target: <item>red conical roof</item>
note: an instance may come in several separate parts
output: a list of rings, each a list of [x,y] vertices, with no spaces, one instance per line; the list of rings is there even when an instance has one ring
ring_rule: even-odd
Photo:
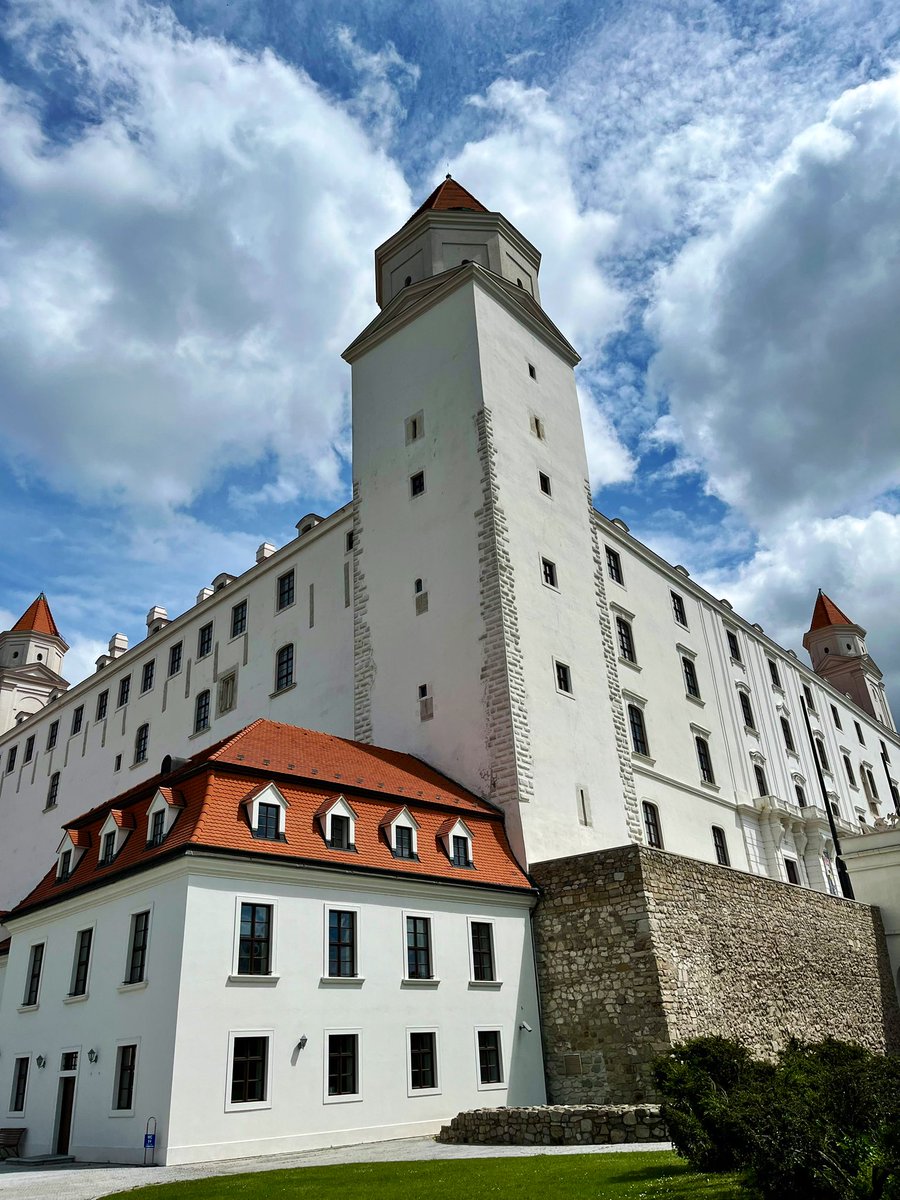
[[[405,224],[411,223],[417,216],[426,211],[445,211],[462,210],[485,213],[490,211],[448,174],[410,218]]]
[[[841,611],[827,595],[820,589],[815,605],[810,628],[810,632],[836,625],[844,625],[851,626],[856,624]]]
[[[51,636],[60,637],[59,631],[54,620],[44,593],[42,591],[14,625],[11,631],[20,632],[34,632]]]

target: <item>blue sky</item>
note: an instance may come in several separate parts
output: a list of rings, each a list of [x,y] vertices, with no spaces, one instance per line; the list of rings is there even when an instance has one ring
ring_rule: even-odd
[[[246,569],[260,541],[285,542],[305,511],[329,512],[349,498],[349,373],[339,353],[374,313],[372,248],[398,227],[448,168],[490,208],[502,210],[543,252],[543,303],[584,356],[579,379],[596,504],[788,645],[798,646],[819,585],[869,629],[872,650],[887,672],[900,673],[900,648],[893,624],[900,573],[900,269],[900,78],[900,1],[537,3],[234,0],[157,6],[133,0],[11,0],[0,28],[0,394],[2,409],[0,628],[43,589],[71,646],[69,677],[81,678],[115,630],[138,638],[151,605],[182,612],[216,573]]]

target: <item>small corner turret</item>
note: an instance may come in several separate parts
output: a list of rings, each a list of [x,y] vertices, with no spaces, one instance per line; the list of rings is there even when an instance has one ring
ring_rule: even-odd
[[[60,634],[45,596],[42,591],[10,629],[0,634],[0,734],[41,710],[51,700],[68,688],[68,683],[61,675],[64,656],[69,647]]]
[[[866,630],[851,620],[823,591],[819,589],[809,629],[803,638],[803,645],[809,654],[814,671],[881,723],[893,730],[894,724],[887,701],[881,672],[866,649]]]

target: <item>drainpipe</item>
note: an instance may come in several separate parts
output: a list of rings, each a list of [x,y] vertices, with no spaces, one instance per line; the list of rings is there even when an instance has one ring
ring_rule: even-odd
[[[855,899],[848,870],[843,859],[838,835],[819,758],[816,747],[809,718],[805,696],[800,695],[801,705],[811,753],[815,767],[835,849],[835,858],[839,880],[843,896],[848,899]]]

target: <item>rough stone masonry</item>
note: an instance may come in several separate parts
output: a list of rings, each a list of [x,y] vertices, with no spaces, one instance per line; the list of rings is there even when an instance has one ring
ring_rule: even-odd
[[[716,1034],[741,1039],[759,1054],[771,1055],[792,1036],[813,1041],[829,1035],[859,1043],[877,1051],[900,1050],[900,1018],[878,909],[734,870],[635,845],[533,864],[531,872],[543,894],[534,919],[549,1100],[553,1105],[640,1104],[656,1097],[649,1071],[654,1058],[674,1044],[699,1035]]]

